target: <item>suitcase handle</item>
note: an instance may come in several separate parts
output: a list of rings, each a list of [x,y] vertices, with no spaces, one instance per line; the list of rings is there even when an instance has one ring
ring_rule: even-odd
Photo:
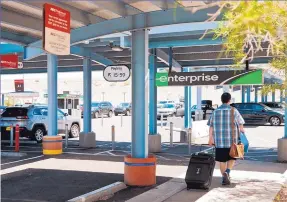
[[[210,146],[209,144],[200,144],[200,151],[199,152],[203,151],[202,150],[202,147],[205,146],[209,146],[211,148],[205,149],[207,150],[212,149],[213,150],[212,153],[215,153],[215,145],[211,146],[211,147]]]

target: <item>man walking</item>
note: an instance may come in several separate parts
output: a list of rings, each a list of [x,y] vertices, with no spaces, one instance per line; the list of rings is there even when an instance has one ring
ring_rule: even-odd
[[[220,162],[220,169],[222,176],[222,185],[230,185],[230,172],[234,165],[236,159],[229,156],[229,152],[233,141],[232,138],[232,128],[236,128],[235,129],[236,140],[238,140],[239,133],[237,129],[239,127],[240,132],[244,132],[243,124],[245,123],[244,120],[238,111],[230,106],[231,94],[227,93],[223,93],[221,97],[222,105],[217,109],[213,113],[209,120],[207,125],[210,126],[209,133],[209,145],[215,145],[215,160]],[[234,120],[231,120],[231,113],[234,113]],[[234,127],[231,125],[234,124]]]

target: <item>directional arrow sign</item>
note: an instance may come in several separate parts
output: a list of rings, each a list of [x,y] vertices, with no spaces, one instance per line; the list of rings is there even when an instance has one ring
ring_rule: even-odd
[[[129,79],[130,75],[130,70],[127,66],[123,65],[119,65],[117,66],[108,66],[104,69],[103,74],[104,77],[106,81],[111,82],[123,82]]]

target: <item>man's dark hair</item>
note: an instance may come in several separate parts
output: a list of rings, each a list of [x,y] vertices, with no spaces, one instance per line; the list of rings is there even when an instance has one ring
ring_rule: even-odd
[[[231,99],[231,94],[226,92],[222,94],[221,99],[221,100],[223,104],[227,104]]]

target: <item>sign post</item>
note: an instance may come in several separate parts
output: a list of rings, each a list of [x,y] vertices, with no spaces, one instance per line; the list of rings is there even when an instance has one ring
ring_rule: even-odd
[[[14,80],[15,90],[15,92],[24,92],[24,80],[22,79],[18,79],[20,80]]]
[[[127,66],[123,65],[118,65],[120,66],[108,66],[104,69],[103,74],[104,77],[106,81],[111,82],[123,82],[129,79],[130,75],[130,70]]]
[[[43,49],[48,52],[52,54],[59,55],[69,55],[70,53],[70,12],[59,7],[51,4],[46,3],[44,4],[43,15],[44,24],[43,35]]]
[[[14,54],[10,54],[12,55],[0,55],[0,68],[18,68],[18,55]]]

